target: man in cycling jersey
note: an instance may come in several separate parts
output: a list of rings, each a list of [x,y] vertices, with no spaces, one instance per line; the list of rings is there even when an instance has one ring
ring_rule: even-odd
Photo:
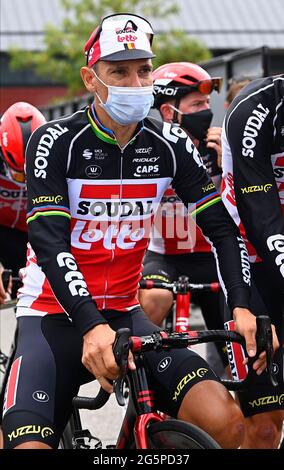
[[[284,75],[258,79],[245,87],[235,99],[228,110],[224,123],[222,139],[223,159],[223,172],[222,197],[225,205],[239,227],[247,246],[251,267],[252,277],[255,287],[252,291],[251,309],[256,315],[269,314],[275,326],[279,338],[283,338],[281,329],[284,301],[284,177],[284,108],[283,104],[284,88]],[[243,446],[250,448],[276,448],[279,443],[284,415],[283,358],[283,350],[281,347],[274,356],[274,368],[280,387],[274,388],[267,381],[267,373],[263,374],[248,390],[239,395],[241,407],[246,417],[246,436]],[[242,364],[237,363],[237,375]]]
[[[188,62],[164,64],[153,72],[155,98],[154,107],[158,109],[163,120],[183,129],[189,136],[198,150],[216,187],[220,188],[221,176],[221,169],[217,162],[221,157],[221,127],[209,127],[213,116],[210,106],[210,93],[215,90],[220,91],[222,79],[218,78],[211,78],[207,71],[195,64]],[[207,283],[218,282],[218,278],[215,259],[212,250],[212,246],[205,238],[201,231],[189,217],[185,207],[172,188],[168,188],[164,195],[152,229],[147,253],[144,262],[143,278],[168,282],[172,282],[182,275],[187,275],[191,283]],[[142,308],[154,323],[160,325],[169,312],[173,302],[173,294],[170,290],[152,289],[140,291],[139,296]],[[200,306],[206,325],[209,329],[218,328],[223,328],[223,316],[219,302],[219,293],[202,291],[192,294],[191,300]],[[217,347],[224,366],[228,365],[227,354],[222,344],[218,342]],[[203,196],[207,196],[205,187]]]
[[[27,228],[26,219],[27,195],[24,170],[25,150],[29,137],[34,130],[46,121],[40,111],[30,104],[23,102],[17,102],[9,107],[2,116],[0,124],[0,244],[1,248],[0,255],[0,265],[2,264],[0,271],[3,270],[3,266],[12,270],[14,276],[18,276],[19,269],[25,266],[26,262]],[[6,294],[3,288],[1,276],[0,277],[0,303],[5,302]]]
[[[157,206],[167,186],[172,184],[180,198],[197,212],[197,222],[215,245],[231,311],[237,321],[237,329],[246,335],[249,356],[255,356],[255,318],[249,311],[249,276],[242,272],[239,232],[213,188],[208,190],[206,209],[202,189],[211,184],[197,151],[186,134],[168,124],[156,123],[146,117],[152,104],[152,49],[153,30],[146,20],[136,15],[123,13],[107,16],[92,34],[85,46],[87,65],[80,70],[86,89],[94,95],[94,104],[69,116],[49,122],[33,134],[27,149],[28,222],[30,246],[28,254],[26,276],[20,293],[17,312],[19,323],[19,341],[7,388],[3,425],[5,446],[9,448],[55,448],[71,413],[72,397],[77,394],[80,385],[96,378],[107,391],[113,390],[109,380],[115,379],[119,373],[112,350],[116,329],[128,326],[135,335],[147,334],[157,329],[141,310],[137,298],[137,287],[141,274],[141,264],[148,241],[148,232]],[[239,408],[205,361],[191,350],[146,353],[145,357],[152,386],[156,390],[159,409],[180,419],[194,423],[204,429],[224,447],[239,447],[243,436],[243,420]],[[157,167],[135,161],[145,150],[158,159]],[[260,374],[266,366],[262,354],[253,365]],[[170,358],[168,368],[161,373],[157,365],[166,357]],[[246,332],[239,323],[239,316],[247,319]],[[201,368],[205,368],[198,375],[190,373]],[[135,367],[130,355],[129,368]]]

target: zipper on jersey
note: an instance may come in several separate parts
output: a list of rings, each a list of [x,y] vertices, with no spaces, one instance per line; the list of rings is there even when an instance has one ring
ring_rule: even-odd
[[[122,204],[122,200],[123,174],[123,154],[126,147],[129,143],[129,142],[122,148],[119,146],[121,152],[120,161],[120,187],[119,202],[118,221],[118,225],[119,223]],[[111,269],[111,265],[115,257],[115,246],[113,250],[113,247],[111,250],[112,254],[111,258],[109,262],[109,269],[105,278],[104,298],[103,305],[103,309],[107,308],[106,302],[106,298],[108,286],[108,277],[110,274]]]

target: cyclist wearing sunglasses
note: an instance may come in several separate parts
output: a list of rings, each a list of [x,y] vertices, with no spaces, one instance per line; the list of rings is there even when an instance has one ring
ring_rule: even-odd
[[[277,448],[281,436],[284,414],[283,355],[284,281],[284,141],[283,133],[284,123],[284,75],[254,80],[242,89],[229,108],[225,118],[222,135],[223,165],[222,197],[225,205],[239,227],[245,241],[250,258],[253,285],[251,300],[251,310],[258,315],[264,314],[269,315],[276,328],[277,335],[281,342],[281,347],[275,354],[273,360],[279,386],[275,388],[270,384],[266,373],[257,379],[246,392],[241,393],[239,397],[242,410],[246,418],[246,433],[244,445],[249,448]]]
[[[19,340],[7,391],[3,423],[5,447],[44,448],[56,447],[71,413],[72,397],[77,394],[80,385],[96,378],[107,391],[113,390],[109,380],[116,379],[119,373],[112,350],[116,329],[128,326],[134,335],[147,334],[158,329],[142,311],[137,299],[137,288],[141,273],[141,265],[148,241],[148,230],[157,206],[167,186],[172,182],[184,203],[198,202],[197,221],[216,246],[222,274],[227,288],[229,305],[235,315],[246,315],[254,321],[253,315],[248,311],[249,287],[243,276],[237,230],[213,188],[207,190],[205,202],[203,191],[211,182],[190,139],[172,128],[146,118],[152,104],[152,27],[140,16],[124,13],[106,17],[91,36],[85,47],[87,63],[80,71],[87,90],[94,95],[94,104],[71,115],[48,123],[35,132],[29,142],[27,152],[28,223],[30,244],[26,272],[17,307]],[[205,361],[192,351],[187,349],[164,352],[150,352],[145,355],[150,379],[157,396],[159,409],[186,421],[190,421],[205,429],[224,447],[239,447],[243,434],[242,414],[232,398]],[[259,373],[266,367],[262,355],[253,364]],[[169,357],[167,369],[160,373],[159,364],[165,357]],[[247,335],[247,348],[255,350],[254,338]],[[156,160],[156,164],[142,162],[148,156]],[[135,367],[130,355],[129,368]],[[255,332],[255,322],[250,325]]]
[[[162,118],[165,122],[170,122],[186,131],[199,151],[209,173],[216,185],[220,185],[221,171],[217,163],[217,158],[221,156],[221,128],[214,127],[210,128],[211,121],[213,116],[210,106],[210,95],[214,90],[219,92],[223,80],[219,78],[211,78],[207,71],[195,64],[186,62],[164,64],[153,72],[155,98],[154,107],[159,110]],[[173,189],[169,187],[164,194],[161,205],[152,230],[148,249],[144,262],[143,278],[148,279],[162,279],[166,282],[172,282],[182,275],[187,275],[192,283],[205,283],[218,282],[218,278],[215,259],[210,245],[192,219],[188,221],[188,215],[183,204],[175,193]],[[142,307],[153,322],[160,325],[169,312],[173,302],[173,293],[166,290],[152,289],[148,291],[142,289],[139,294]],[[192,295],[192,301],[200,306],[207,328],[223,328],[223,316],[220,309],[218,292],[200,292]],[[224,367],[228,365],[226,350],[222,344],[218,343],[217,348]],[[174,231],[169,232],[172,225]]]
[[[9,107],[4,113],[1,119],[0,126],[0,244],[1,248],[0,255],[0,262],[6,267],[13,270],[13,275],[18,277],[18,272],[26,263],[27,228],[26,219],[27,195],[24,170],[25,150],[28,140],[31,134],[37,127],[46,122],[44,116],[33,106],[24,102],[17,102]],[[4,301],[6,297],[0,276],[0,303]]]

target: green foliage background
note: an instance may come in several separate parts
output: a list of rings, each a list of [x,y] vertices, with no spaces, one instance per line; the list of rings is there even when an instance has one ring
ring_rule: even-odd
[[[170,15],[177,13],[178,8],[174,1],[166,0],[60,0],[65,11],[65,18],[60,28],[50,25],[46,26],[45,49],[40,52],[21,51],[17,49],[11,49],[11,67],[17,70],[26,68],[33,69],[39,75],[48,78],[57,83],[67,84],[69,97],[76,95],[84,89],[79,72],[81,66],[85,64],[83,51],[84,45],[93,30],[100,22],[102,17],[112,13],[123,12],[139,13],[151,19],[168,17],[170,26]],[[160,34],[154,37],[153,50],[157,57],[153,61],[154,69],[164,63],[176,61],[186,61],[197,62],[211,58],[211,54],[207,47],[198,41],[190,38],[182,31],[169,30],[168,34]]]

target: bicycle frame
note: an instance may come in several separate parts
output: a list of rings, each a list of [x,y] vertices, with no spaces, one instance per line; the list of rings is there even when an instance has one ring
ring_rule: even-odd
[[[140,289],[148,289],[157,288],[166,289],[172,291],[175,296],[175,300],[176,304],[175,308],[174,327],[174,332],[181,333],[188,331],[190,328],[190,318],[191,296],[191,292],[202,291],[206,291],[217,292],[221,289],[219,283],[215,283],[205,284],[201,283],[197,284],[190,283],[188,276],[180,276],[176,282],[169,283],[153,280],[142,279],[140,282]]]
[[[137,370],[131,372],[128,377],[130,382],[131,393],[127,409],[121,428],[116,445],[116,449],[123,449],[127,448],[127,443],[131,442],[131,434],[134,439],[137,449],[148,449],[147,430],[146,432],[147,426],[150,422],[156,422],[166,420],[166,415],[157,413],[155,403],[154,392],[149,389],[147,378],[144,366],[144,360],[142,354],[136,357],[135,363],[138,365]],[[135,405],[132,398],[132,397],[137,397]]]

